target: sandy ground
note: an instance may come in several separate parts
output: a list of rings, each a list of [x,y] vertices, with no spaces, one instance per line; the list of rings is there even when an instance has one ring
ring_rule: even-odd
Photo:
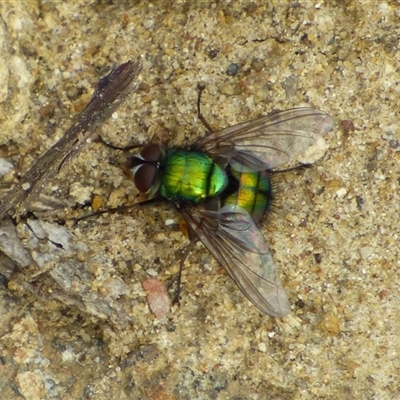
[[[292,305],[292,314],[279,320],[262,314],[249,302],[201,244],[197,244],[184,265],[181,306],[172,306],[164,318],[158,319],[150,312],[143,283],[152,277],[163,287],[174,281],[180,256],[189,242],[179,227],[180,218],[168,203],[133,209],[123,214],[106,214],[74,224],[71,218],[122,204],[132,204],[138,193],[122,172],[125,155],[98,143],[89,143],[78,157],[72,160],[43,192],[65,202],[66,207],[53,215],[32,215],[16,220],[18,235],[34,257],[48,254],[52,261],[45,266],[52,271],[62,267],[64,284],[60,290],[50,272],[30,271],[41,283],[38,297],[19,285],[26,275],[1,280],[0,386],[3,399],[331,399],[400,399],[400,384],[399,211],[400,6],[398,2],[359,1],[313,2],[307,1],[235,2],[51,2],[0,2],[0,122],[1,192],[5,192],[34,161],[59,138],[88,101],[98,80],[125,60],[142,58],[141,87],[99,132],[106,141],[121,146],[169,137],[174,145],[188,145],[205,132],[196,115],[197,82],[206,83],[202,112],[215,130],[276,110],[308,105],[326,111],[338,121],[351,120],[327,135],[328,151],[309,169],[278,175],[279,200],[262,231],[268,241]],[[38,224],[48,230],[59,228],[71,235],[68,255],[54,240],[28,241]],[[226,73],[232,63],[240,67],[235,75]]]

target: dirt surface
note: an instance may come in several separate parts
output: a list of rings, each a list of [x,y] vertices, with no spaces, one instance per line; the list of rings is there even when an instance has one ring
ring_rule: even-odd
[[[328,111],[341,125],[327,135],[328,150],[311,168],[277,175],[278,198],[271,216],[261,229],[271,249],[292,306],[292,314],[280,320],[261,314],[244,296],[202,245],[197,244],[184,265],[181,305],[170,306],[164,292],[177,274],[180,256],[189,242],[179,226],[181,219],[168,203],[136,208],[121,214],[105,214],[75,223],[73,218],[136,201],[138,193],[122,171],[126,155],[92,140],[42,192],[64,204],[54,212],[14,215],[10,227],[42,269],[35,271],[28,262],[26,270],[0,281],[0,386],[3,399],[339,399],[391,399],[400,397],[400,353],[399,244],[399,183],[400,5],[396,2],[351,1],[321,2],[298,1],[246,2],[33,2],[0,2],[0,30],[0,195],[4,194],[45,150],[60,137],[91,97],[95,84],[115,66],[129,60],[142,59],[141,86],[99,132],[105,141],[120,146],[170,138],[171,145],[188,145],[205,132],[196,115],[197,82],[206,83],[201,111],[215,130],[279,109],[308,106]],[[153,315],[148,306],[158,300],[163,304]]]

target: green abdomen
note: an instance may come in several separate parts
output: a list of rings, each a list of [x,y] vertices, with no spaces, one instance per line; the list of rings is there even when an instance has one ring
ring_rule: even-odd
[[[165,198],[172,201],[187,201],[195,203],[199,203],[210,197],[218,196],[228,185],[228,179],[225,171],[219,165],[215,164],[209,156],[201,152],[181,150],[172,150],[167,155],[163,170],[162,181],[160,189],[161,195]]]
[[[272,191],[271,182],[267,175],[263,171],[245,172],[240,172],[231,168],[230,174],[238,180],[238,190],[226,197],[222,205],[231,205],[241,207],[247,211],[255,222],[259,221],[266,213],[270,209],[273,197]]]

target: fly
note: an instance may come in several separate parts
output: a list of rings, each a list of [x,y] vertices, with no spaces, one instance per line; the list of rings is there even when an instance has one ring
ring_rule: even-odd
[[[275,317],[283,317],[290,313],[290,304],[280,279],[268,246],[256,224],[269,210],[273,195],[268,172],[292,159],[303,152],[333,128],[334,121],[326,112],[311,108],[297,108],[281,111],[214,132],[204,120],[198,107],[199,117],[210,131],[208,135],[197,140],[190,147],[182,149],[167,148],[160,144],[152,143],[145,146],[139,154],[130,157],[127,167],[138,191],[146,194],[148,200],[163,199],[171,202],[180,213],[190,229],[224,268],[245,296],[262,312]]]

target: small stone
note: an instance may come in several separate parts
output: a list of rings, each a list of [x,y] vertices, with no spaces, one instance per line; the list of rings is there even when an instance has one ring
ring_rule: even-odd
[[[326,313],[323,317],[319,325],[320,329],[329,333],[336,335],[340,333],[340,322],[339,318],[331,313]]]
[[[235,63],[231,63],[233,64],[230,64],[226,72],[228,76],[234,76],[238,73],[239,69],[239,65]]]

